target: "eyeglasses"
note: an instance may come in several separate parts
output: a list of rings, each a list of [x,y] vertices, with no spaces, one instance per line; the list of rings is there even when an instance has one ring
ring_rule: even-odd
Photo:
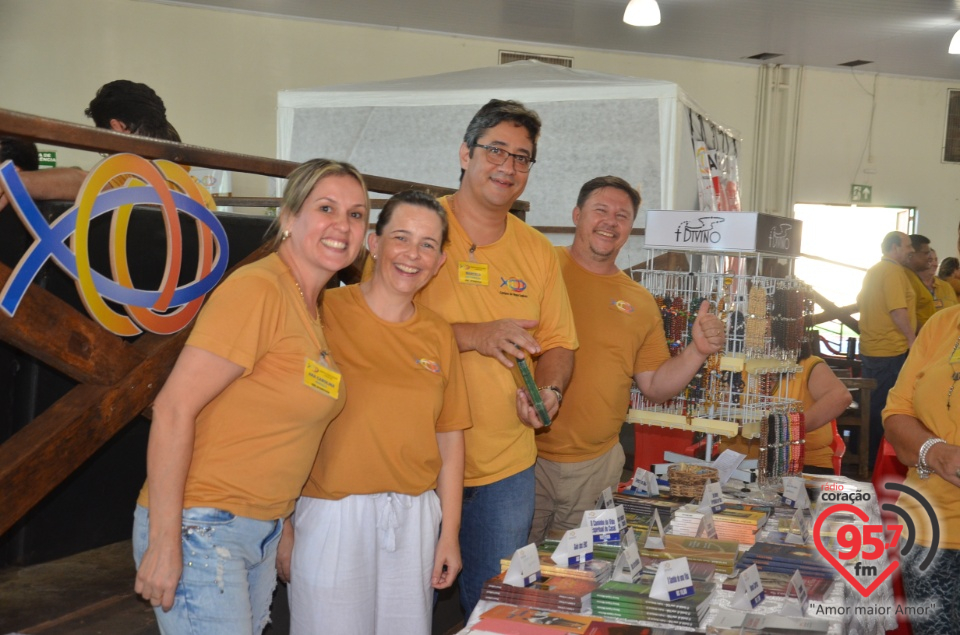
[[[486,152],[487,160],[491,163],[497,165],[501,165],[505,164],[508,158],[512,157],[514,160],[514,166],[517,171],[522,172],[528,172],[536,160],[526,155],[512,153],[507,151],[501,147],[488,145],[474,144],[473,147],[483,148]]]

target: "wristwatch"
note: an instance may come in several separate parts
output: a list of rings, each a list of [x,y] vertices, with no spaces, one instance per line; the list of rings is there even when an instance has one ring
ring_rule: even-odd
[[[538,391],[549,390],[553,392],[557,398],[558,406],[562,403],[563,396],[561,390],[557,387],[553,385],[549,385],[545,386],[538,386]]]
[[[918,456],[918,460],[916,468],[919,478],[924,480],[928,479],[930,475],[934,473],[934,471],[927,463],[926,458],[929,451],[934,445],[941,443],[946,443],[945,439],[933,437],[924,442],[919,451]]]

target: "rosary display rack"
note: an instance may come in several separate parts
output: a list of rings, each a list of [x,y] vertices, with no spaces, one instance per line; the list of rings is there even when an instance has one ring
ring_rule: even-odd
[[[711,456],[714,435],[760,438],[759,475],[763,481],[802,471],[804,433],[801,402],[786,397],[801,368],[797,362],[804,333],[804,321],[812,306],[807,286],[788,275],[784,278],[762,275],[765,260],[786,258],[792,270],[792,260],[799,252],[799,221],[753,213],[654,212],[647,214],[647,266],[632,270],[633,277],[653,295],[660,309],[671,356],[679,355],[691,341],[691,329],[704,299],[727,327],[724,350],[710,356],[685,389],[675,398],[658,405],[646,399],[634,386],[627,422],[707,433],[707,456]],[[667,251],[685,253],[685,271],[668,271],[652,268],[654,262],[662,262]]]

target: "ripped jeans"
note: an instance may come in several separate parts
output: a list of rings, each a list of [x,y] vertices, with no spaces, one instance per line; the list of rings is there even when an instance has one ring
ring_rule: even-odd
[[[161,633],[165,635],[259,635],[269,622],[271,601],[276,581],[275,561],[282,521],[263,521],[235,515],[227,511],[211,508],[184,509],[182,526],[183,572],[176,593],[174,605],[168,613],[157,607],[155,612]],[[148,544],[149,528],[149,511],[138,505],[134,513],[133,545],[135,562],[139,567]]]

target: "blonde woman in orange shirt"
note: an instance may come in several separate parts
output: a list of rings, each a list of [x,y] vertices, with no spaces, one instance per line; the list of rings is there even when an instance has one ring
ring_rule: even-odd
[[[336,363],[327,346],[318,313],[318,295],[330,278],[357,258],[367,226],[369,202],[361,175],[350,165],[319,159],[301,165],[289,175],[277,224],[276,252],[235,272],[214,291],[201,312],[185,346],[155,402],[147,455],[147,477],[134,516],[133,546],[137,567],[135,591],[152,604],[163,634],[258,635],[267,624],[276,579],[275,560],[281,528],[307,478],[325,428],[344,406],[344,390]]]

